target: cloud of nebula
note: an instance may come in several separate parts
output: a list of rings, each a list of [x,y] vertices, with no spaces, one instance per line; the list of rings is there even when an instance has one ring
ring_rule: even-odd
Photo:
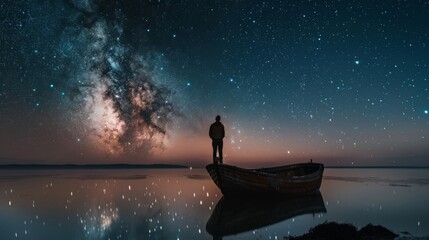
[[[124,33],[124,21],[126,17],[120,8],[103,9],[102,2],[96,1],[67,1],[67,5],[74,9],[76,13],[71,20],[77,25],[76,38],[83,45],[82,52],[83,60],[81,64],[81,72],[77,75],[74,100],[81,110],[80,115],[77,120],[82,121],[89,140],[94,143],[101,150],[116,155],[120,155],[124,153],[149,153],[162,149],[164,140],[172,117],[177,114],[172,103],[173,91],[159,80],[155,70],[160,54],[149,50],[143,52],[141,47],[127,43]]]

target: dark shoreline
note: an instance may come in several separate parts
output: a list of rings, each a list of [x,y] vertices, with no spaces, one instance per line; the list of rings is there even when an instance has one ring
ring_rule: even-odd
[[[47,169],[69,170],[92,169],[113,169],[111,170],[118,169],[180,169],[189,168],[188,166],[171,164],[87,164],[83,165],[75,164],[66,164],[62,165],[46,164],[9,164],[5,165],[0,165],[0,169],[13,170],[30,169],[28,170]]]
[[[84,169],[147,169],[178,169],[189,168],[189,166],[182,165],[178,164],[0,164],[0,170],[5,169],[17,170],[22,169],[53,169],[64,170],[71,169],[69,170],[77,169],[75,170]],[[325,166],[326,169],[429,169],[429,166]],[[199,168],[204,169],[203,165],[202,167],[194,167],[197,169]]]
[[[351,224],[334,222],[326,222],[320,224],[313,227],[306,233],[300,236],[290,236],[284,237],[284,239],[291,240],[341,240],[345,239],[352,240],[393,240],[399,236],[399,235],[384,227],[380,225],[376,225],[368,224],[360,229]]]

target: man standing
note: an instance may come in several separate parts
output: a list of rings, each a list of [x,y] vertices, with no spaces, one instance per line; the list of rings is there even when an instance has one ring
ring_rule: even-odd
[[[216,165],[216,158],[217,148],[219,152],[219,162],[222,163],[223,156],[222,152],[223,144],[223,139],[225,135],[225,132],[223,124],[220,121],[221,118],[218,114],[215,119],[216,121],[215,123],[211,124],[209,132],[209,135],[212,140],[213,154],[213,161]]]

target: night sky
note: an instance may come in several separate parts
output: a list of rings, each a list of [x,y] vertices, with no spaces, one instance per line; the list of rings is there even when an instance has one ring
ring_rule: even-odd
[[[4,0],[0,4],[0,80],[0,163],[178,163],[202,166],[211,161],[211,144],[207,130],[217,114],[221,115],[227,132],[224,143],[225,163],[263,166],[313,160],[329,165],[358,166],[366,165],[429,166],[429,1],[354,0],[321,1],[317,0],[295,1],[116,1],[90,0],[26,1]]]

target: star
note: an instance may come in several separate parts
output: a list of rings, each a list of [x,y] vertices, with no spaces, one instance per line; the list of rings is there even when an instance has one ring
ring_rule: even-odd
[[[272,148],[272,156],[303,154],[313,157],[333,155],[339,158],[326,160],[326,164],[336,164],[337,160],[350,158],[347,163],[357,159],[354,165],[386,163],[393,147],[398,157],[397,164],[407,164],[406,154],[415,150],[425,156],[429,156],[429,150],[421,150],[421,136],[429,136],[426,120],[429,116],[427,65],[429,60],[424,36],[429,32],[429,16],[422,1],[410,1],[403,5],[400,1],[385,1],[376,5],[363,1],[357,11],[350,11],[348,4],[330,4],[328,11],[323,11],[310,0],[292,4],[287,1],[265,1],[254,6],[246,1],[226,1],[220,5],[213,3],[203,8],[198,4],[185,4],[175,1],[159,4],[148,1],[132,1],[127,5],[115,0],[115,7],[102,6],[99,0],[59,1],[55,6],[47,5],[42,8],[34,1],[10,1],[0,14],[4,20],[0,42],[5,43],[0,58],[2,80],[0,87],[0,125],[7,134],[0,134],[0,142],[9,141],[5,136],[20,137],[14,130],[21,126],[35,126],[42,135],[32,134],[29,141],[42,143],[56,141],[60,153],[64,139],[85,142],[86,150],[80,149],[73,154],[108,154],[126,162],[131,154],[135,160],[157,159],[158,153],[148,156],[156,148],[168,150],[186,142],[177,141],[193,134],[203,134],[210,118],[219,113],[224,117],[227,130],[235,122],[242,122],[240,138],[243,142],[234,139],[234,148],[251,149],[256,153]],[[371,152],[359,155],[355,148],[362,150],[371,145]],[[251,153],[243,151],[242,155],[235,155],[237,163]],[[66,138],[56,139],[64,129],[68,129]],[[428,165],[426,160],[415,160],[412,164]],[[25,158],[24,151],[15,153],[17,159]],[[371,24],[364,24],[360,15],[365,15],[365,20]],[[229,144],[225,144],[225,153],[229,154]],[[195,156],[203,152],[196,147]],[[183,150],[183,155],[176,158],[188,159]],[[413,124],[407,124],[405,119],[411,120]],[[31,114],[36,116],[22,119]]]

